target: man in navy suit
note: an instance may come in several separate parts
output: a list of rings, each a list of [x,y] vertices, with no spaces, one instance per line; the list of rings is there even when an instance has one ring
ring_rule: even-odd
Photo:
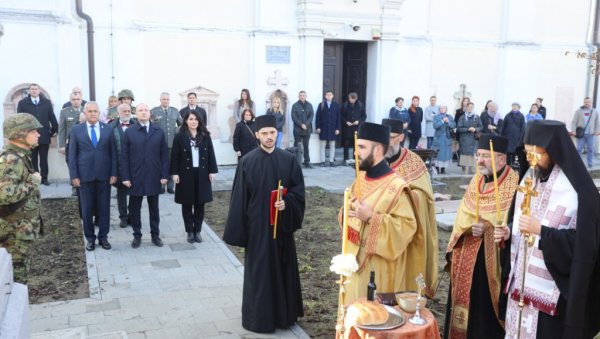
[[[162,129],[154,124],[150,123],[150,110],[147,104],[139,104],[136,109],[137,123],[126,130],[122,139],[120,165],[120,178],[125,186],[129,188],[129,213],[134,237],[131,246],[137,249],[141,243],[141,206],[144,195],[146,196],[149,209],[150,224],[152,243],[160,248],[164,245],[160,238],[159,224],[160,220],[158,198],[162,188],[167,182],[169,165],[168,152],[166,137]]]
[[[110,185],[116,182],[117,176],[117,153],[113,135],[113,129],[108,125],[98,121],[100,111],[97,102],[88,102],[84,108],[86,122],[74,126],[71,130],[69,144],[69,174],[74,187],[80,187],[80,200],[82,212],[84,234],[87,241],[86,250],[90,251],[94,250],[96,237],[92,218],[96,209],[99,216],[99,229],[97,238],[100,246],[107,251],[111,246],[107,239],[109,230],[110,208]]]

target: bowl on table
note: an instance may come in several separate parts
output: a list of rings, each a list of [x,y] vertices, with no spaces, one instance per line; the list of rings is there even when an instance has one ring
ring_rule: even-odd
[[[408,313],[415,313],[416,311],[417,302],[418,294],[415,292],[402,292],[396,294],[396,299],[398,304],[401,309]],[[425,296],[421,296],[420,305],[420,309],[424,308],[427,302],[427,298]]]

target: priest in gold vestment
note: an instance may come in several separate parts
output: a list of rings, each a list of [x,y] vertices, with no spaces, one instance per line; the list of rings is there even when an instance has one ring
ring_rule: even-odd
[[[401,146],[404,138],[402,121],[395,119],[383,119],[382,124],[390,127],[390,145],[385,158],[389,165],[409,186],[415,199],[417,207],[416,212],[418,227],[412,243],[408,250],[410,259],[415,264],[411,266],[418,271],[407,272],[409,279],[408,290],[417,290],[415,279],[422,272],[426,285],[425,293],[428,297],[433,298],[438,282],[438,245],[437,222],[435,216],[435,211],[433,191],[430,175],[422,159],[415,153]]]
[[[378,294],[407,290],[410,281],[415,278],[406,274],[415,270],[408,252],[417,230],[417,223],[415,215],[415,203],[407,183],[390,168],[384,158],[389,144],[390,130],[388,126],[365,122],[359,126],[357,151],[360,163],[361,173],[351,186],[351,202],[348,214],[347,252],[356,256],[359,269],[348,278],[349,282],[346,286],[345,304],[349,305],[359,298],[366,298],[370,271],[374,271]],[[342,218],[340,214],[340,226]]]
[[[500,245],[496,244],[494,238],[494,227],[502,224],[505,216],[508,212],[518,184],[518,174],[506,165],[506,151],[509,142],[505,137],[483,134],[480,138],[476,157],[479,174],[472,179],[459,206],[447,250],[447,258],[450,269],[451,287],[448,300],[452,307],[446,315],[449,326],[449,338],[504,338],[504,323],[500,321],[498,303],[501,291],[500,280]],[[498,199],[496,199],[490,140],[492,141],[497,175]]]

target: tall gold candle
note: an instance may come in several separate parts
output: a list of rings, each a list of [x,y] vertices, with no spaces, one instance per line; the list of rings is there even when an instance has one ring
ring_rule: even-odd
[[[355,186],[356,194],[357,199],[360,200],[361,196],[361,190],[359,178],[359,169],[358,148],[358,139],[357,132],[355,132],[354,135],[354,148],[355,166],[355,170],[356,182]]]
[[[497,171],[495,161],[495,155],[492,140],[490,140],[490,145],[491,159],[493,175],[494,183],[495,199],[497,218],[497,222],[494,224],[497,224],[501,219],[500,203],[499,190],[497,174]]]
[[[476,219],[478,223],[480,219],[479,213],[480,215],[480,172],[478,164],[476,164],[476,175],[475,179],[476,183],[476,191],[475,189],[476,195]]]
[[[349,207],[350,193],[350,189],[346,188],[344,192],[343,218],[342,221],[342,255],[345,255],[347,253],[348,229],[348,215]]]

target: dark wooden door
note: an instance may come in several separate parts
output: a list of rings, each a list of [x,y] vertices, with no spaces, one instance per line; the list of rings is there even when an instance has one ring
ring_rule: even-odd
[[[342,93],[342,82],[343,74],[342,70],[343,64],[343,42],[326,41],[324,44],[323,75],[323,93],[321,93],[321,101],[324,96],[324,92],[329,90],[333,91],[335,97],[334,100],[340,103],[343,101],[341,97]]]
[[[366,104],[367,65],[367,42],[345,42],[343,48],[343,62],[342,97],[338,97],[338,101],[341,102],[347,101],[347,97],[349,93],[353,92],[357,93],[360,101],[364,104]]]

